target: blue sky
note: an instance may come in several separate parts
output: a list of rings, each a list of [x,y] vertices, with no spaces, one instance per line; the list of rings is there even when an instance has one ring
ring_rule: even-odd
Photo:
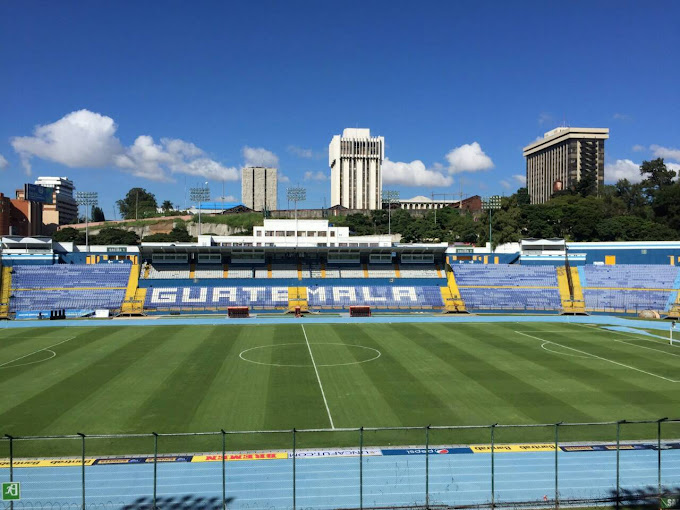
[[[346,127],[365,127],[386,139],[385,188],[400,189],[402,197],[459,192],[462,181],[463,194],[513,193],[525,172],[521,148],[557,125],[609,127],[606,180],[635,175],[636,164],[659,155],[680,169],[680,30],[680,2],[577,1],[573,2],[295,2],[45,2],[4,0],[0,5],[0,188],[5,194],[43,174],[69,176],[81,191],[98,191],[106,216],[113,217],[113,203],[132,187],[143,186],[162,200],[184,205],[184,187],[209,181],[214,199],[224,193],[240,199],[239,169],[246,163],[276,164],[285,178],[308,187],[308,208],[331,204],[327,150],[331,137]],[[279,205],[284,205],[285,182],[280,184]]]

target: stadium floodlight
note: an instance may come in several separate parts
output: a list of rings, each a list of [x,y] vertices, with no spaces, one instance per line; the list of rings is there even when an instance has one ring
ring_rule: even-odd
[[[288,187],[286,193],[288,202],[293,201],[295,204],[295,236],[296,248],[298,244],[298,218],[297,214],[298,208],[298,202],[305,201],[306,199],[306,189],[302,187],[296,186],[298,187]]]
[[[89,252],[89,212],[91,208],[98,205],[98,192],[78,192],[78,190],[75,194],[75,199],[78,206],[85,205],[86,231],[86,248]]]
[[[383,203],[387,203],[388,209],[388,233],[391,237],[391,214],[392,204],[398,201],[400,196],[400,192],[396,190],[384,190],[382,193],[382,199]]]
[[[484,198],[482,201],[482,208],[488,211],[489,215],[489,241],[490,247],[492,254],[494,251],[492,240],[492,211],[501,209],[501,198],[498,194]]]
[[[202,233],[201,218],[201,203],[206,202],[210,200],[210,191],[207,180],[202,187],[198,187],[190,188],[190,201],[198,203],[199,225],[199,235],[203,234]]]

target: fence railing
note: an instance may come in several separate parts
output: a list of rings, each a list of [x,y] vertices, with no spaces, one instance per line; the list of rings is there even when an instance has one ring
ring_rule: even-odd
[[[539,507],[648,504],[672,504],[680,498],[680,418],[659,420],[517,425],[490,425],[242,431],[102,435],[81,433],[62,436],[5,436],[0,439],[0,482],[21,484],[21,500],[3,502],[5,508],[123,508],[127,509],[230,508],[434,508],[534,506]]]

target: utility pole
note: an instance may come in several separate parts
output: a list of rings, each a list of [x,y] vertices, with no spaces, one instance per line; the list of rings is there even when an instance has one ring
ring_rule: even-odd
[[[486,197],[486,198],[482,200],[482,208],[488,211],[489,215],[489,239],[490,249],[493,254],[494,251],[492,241],[492,211],[497,210],[501,208],[501,196],[497,195]]]
[[[383,203],[387,203],[388,209],[388,235],[392,236],[391,235],[391,213],[392,203],[398,201],[400,195],[399,191],[395,190],[383,190],[382,197]]]
[[[287,190],[287,198],[289,202],[293,201],[295,205],[295,235],[296,249],[298,245],[298,217],[297,213],[298,209],[298,202],[306,200],[306,189],[302,187],[288,187]]]
[[[85,206],[86,228],[86,248],[89,252],[89,209],[90,209],[98,204],[98,192],[76,192],[75,195],[76,202],[79,206],[84,205]]]
[[[207,180],[202,187],[190,188],[190,201],[198,203],[199,229],[199,236],[202,235],[201,214],[201,203],[206,202],[210,200],[210,191]]]

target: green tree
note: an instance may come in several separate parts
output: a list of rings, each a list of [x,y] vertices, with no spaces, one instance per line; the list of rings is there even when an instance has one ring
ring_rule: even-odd
[[[196,241],[196,238],[192,237],[188,232],[186,226],[176,226],[168,233],[159,233],[150,235],[143,238],[143,242],[189,242]]]
[[[90,219],[93,222],[101,222],[105,221],[105,216],[103,211],[100,207],[96,206],[92,206],[91,214]]]
[[[52,237],[53,241],[58,242],[73,242],[77,244],[85,244],[85,232],[76,229],[71,227],[67,227],[56,231]]]
[[[125,198],[116,202],[122,217],[125,219],[133,219],[154,216],[157,212],[157,204],[155,196],[143,188],[133,188],[126,194]]]
[[[161,208],[165,214],[166,212],[166,214],[173,210],[173,205],[171,201],[170,200],[166,200],[162,203]]]
[[[675,171],[668,169],[664,162],[663,158],[658,158],[651,161],[643,161],[640,170],[640,174],[644,179],[641,184],[647,195],[653,200],[654,195],[663,188],[673,184],[673,180],[677,175]]]
[[[101,245],[135,245],[139,244],[139,238],[135,232],[113,227],[104,228],[95,236],[90,236],[90,244]]]

